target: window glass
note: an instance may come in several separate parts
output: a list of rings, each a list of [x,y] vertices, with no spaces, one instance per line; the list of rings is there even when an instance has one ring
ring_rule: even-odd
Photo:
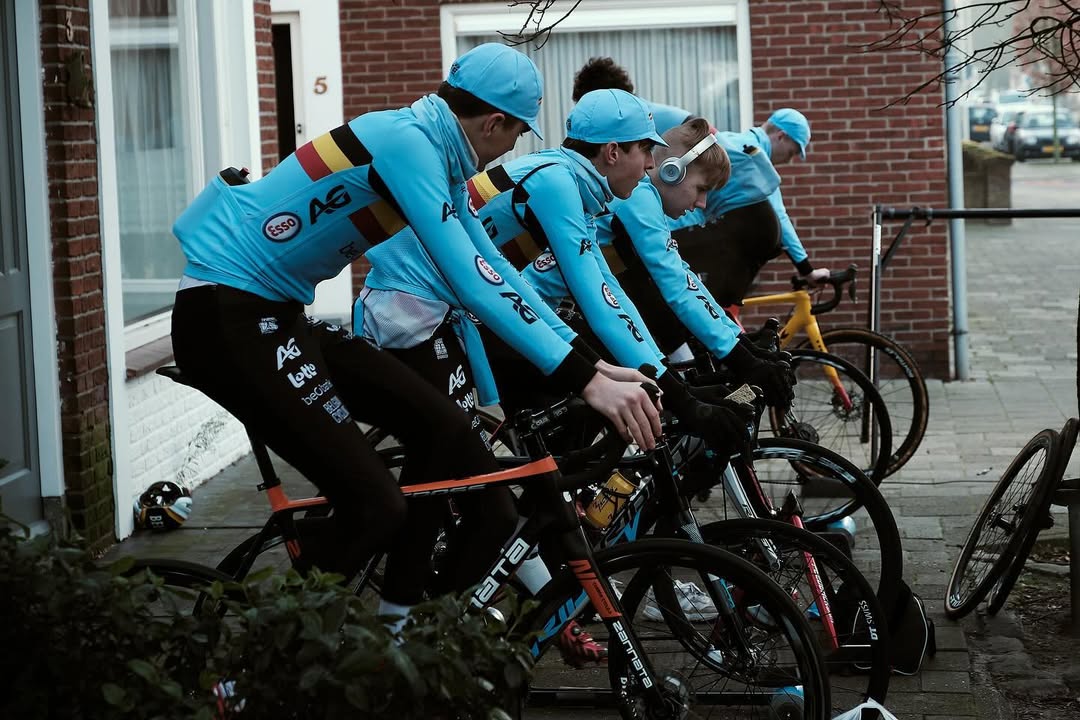
[[[195,155],[192,139],[195,108],[184,98],[197,97],[195,65],[188,59],[195,57],[193,28],[183,27],[188,3],[195,0],[109,0],[109,33],[115,137],[124,322],[129,323],[169,309],[186,261],[171,233],[171,224],[192,196]]]

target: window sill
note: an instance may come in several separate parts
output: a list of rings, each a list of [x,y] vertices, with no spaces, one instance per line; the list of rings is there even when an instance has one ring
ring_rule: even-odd
[[[174,356],[170,336],[166,335],[158,339],[127,351],[125,356],[126,374],[126,379],[131,380],[147,374],[170,362]]]

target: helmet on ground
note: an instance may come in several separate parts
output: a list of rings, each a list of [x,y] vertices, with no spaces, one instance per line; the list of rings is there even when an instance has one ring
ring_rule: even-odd
[[[153,483],[135,502],[134,507],[136,524],[140,527],[155,530],[163,530],[176,529],[184,523],[190,514],[192,506],[192,499],[188,490],[176,482],[161,481]]]

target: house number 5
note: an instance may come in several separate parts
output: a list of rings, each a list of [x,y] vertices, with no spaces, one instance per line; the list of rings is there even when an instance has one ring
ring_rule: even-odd
[[[328,88],[326,80],[326,76],[318,76],[315,81],[314,89],[314,93],[318,95],[326,93]]]

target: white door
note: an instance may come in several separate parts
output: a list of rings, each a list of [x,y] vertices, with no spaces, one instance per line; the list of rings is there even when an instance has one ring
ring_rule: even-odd
[[[280,156],[284,157],[306,142],[341,125],[344,120],[338,16],[338,3],[334,0],[315,3],[296,0],[272,0],[272,22],[277,97]],[[350,268],[346,267],[337,277],[323,282],[317,287],[315,300],[307,312],[314,316],[347,325],[351,317],[353,294]]]

